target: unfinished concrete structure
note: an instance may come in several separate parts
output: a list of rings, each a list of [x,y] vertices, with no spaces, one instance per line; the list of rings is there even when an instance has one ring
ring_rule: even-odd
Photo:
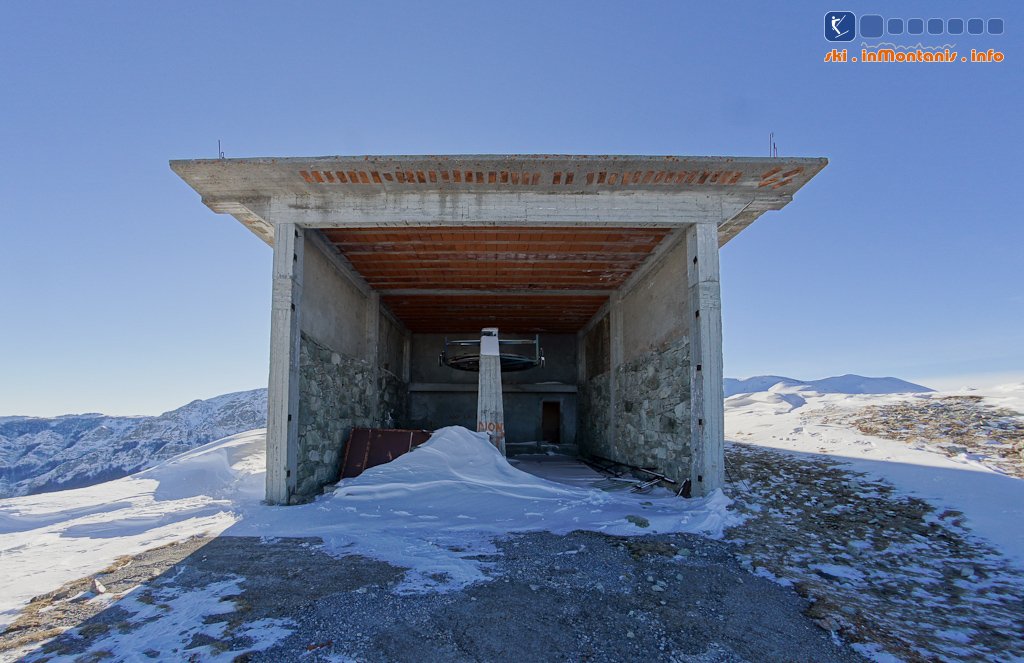
[[[478,334],[483,327],[498,327],[502,336],[540,333],[547,358],[544,367],[503,375],[505,434],[509,443],[549,438],[578,443],[582,451],[632,465],[654,468],[678,480],[690,478],[697,496],[718,488],[723,482],[723,417],[719,248],[766,211],[779,209],[828,162],[821,158],[770,158],[510,155],[506,156],[386,156],[172,161],[171,166],[215,213],[231,214],[274,249],[268,428],[267,500],[278,505],[305,501],[337,477],[343,446],[352,427],[476,427],[477,375],[437,365],[444,335]]]

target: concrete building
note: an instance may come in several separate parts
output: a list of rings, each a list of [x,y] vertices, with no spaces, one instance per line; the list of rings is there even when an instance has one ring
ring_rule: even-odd
[[[502,337],[540,334],[547,361],[543,367],[503,375],[505,434],[509,443],[545,438],[577,443],[583,452],[657,470],[680,481],[689,478],[697,496],[718,488],[723,482],[723,432],[721,318],[718,249],[766,211],[779,209],[828,162],[822,158],[771,158],[503,155],[495,156],[389,156],[195,160],[171,161],[171,166],[214,212],[232,215],[274,249],[268,428],[267,501],[283,505],[308,500],[337,478],[344,445],[352,427],[434,428],[456,424],[476,428],[477,376],[438,364],[445,336],[477,337],[483,327],[497,327]]]

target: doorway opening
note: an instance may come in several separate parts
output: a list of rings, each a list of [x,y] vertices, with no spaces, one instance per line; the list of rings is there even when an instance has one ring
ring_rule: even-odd
[[[541,419],[542,439],[545,443],[561,444],[561,414],[559,401],[544,401],[542,404],[542,415]]]

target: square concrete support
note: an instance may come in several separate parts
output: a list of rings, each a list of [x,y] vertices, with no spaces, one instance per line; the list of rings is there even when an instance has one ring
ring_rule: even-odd
[[[618,397],[617,372],[623,361],[623,316],[621,291],[616,291],[610,296],[608,312],[610,329],[609,336],[609,364],[610,368],[608,379],[609,402],[608,415],[608,445],[614,447],[618,433],[617,424]]]
[[[375,386],[370,395],[370,411],[376,413],[380,409],[380,394],[379,389],[381,372],[380,363],[380,334],[381,314],[380,297],[378,292],[372,290],[367,297],[366,306],[366,356],[370,363],[371,384]]]
[[[506,452],[501,364],[498,333],[498,328],[484,328],[481,333],[479,353],[477,431],[488,433],[491,442],[504,456]]]
[[[271,504],[287,504],[295,488],[297,475],[299,379],[300,316],[302,292],[304,239],[303,230],[294,224],[283,223],[275,226],[272,297],[270,366],[268,396],[266,501]]]
[[[686,231],[689,315],[691,410],[690,422],[692,445],[691,481],[694,495],[706,495],[724,485],[724,412],[720,278],[718,230],[715,223],[692,224]]]

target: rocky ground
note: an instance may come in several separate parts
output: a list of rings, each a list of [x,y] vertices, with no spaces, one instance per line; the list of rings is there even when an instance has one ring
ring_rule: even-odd
[[[951,456],[967,454],[975,455],[987,465],[1007,474],[1024,478],[1024,417],[1015,411],[985,404],[981,396],[946,396],[926,399],[916,399],[869,407],[849,418],[848,423],[864,434],[903,441],[913,445],[930,447]]]
[[[960,512],[938,512],[921,500],[898,495],[891,485],[844,470],[839,464],[819,457],[780,453],[737,443],[728,445],[727,466],[736,508],[747,516],[746,522],[727,533],[745,567],[768,577],[775,577],[813,602],[807,613],[824,629],[836,633],[868,654],[884,651],[908,661],[955,660],[1002,661],[1024,659],[1024,574],[963,527]]]
[[[861,659],[802,614],[809,604],[794,592],[741,569],[730,546],[691,535],[663,535],[621,538],[577,531],[564,537],[541,532],[512,536],[499,542],[499,553],[485,560],[491,580],[457,591],[399,595],[394,590],[403,570],[358,556],[333,558],[320,551],[315,540],[275,540],[235,537],[190,540],[122,561],[96,577],[110,598],[98,602],[92,578],[39,598],[0,643],[9,655],[25,654],[26,661],[118,659],[129,651],[154,660],[320,661],[505,660],[528,661],[852,661]],[[52,629],[71,628],[63,635],[25,649],[32,639],[52,637]]]

